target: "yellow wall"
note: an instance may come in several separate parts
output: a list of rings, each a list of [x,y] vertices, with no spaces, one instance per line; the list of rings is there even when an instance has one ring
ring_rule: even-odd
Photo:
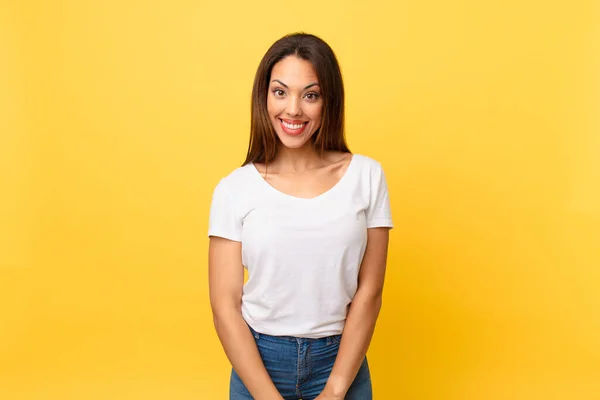
[[[1,1],[0,10],[0,399],[127,399],[227,399],[228,365],[213,330],[207,294],[207,217],[211,191],[218,180],[241,162],[247,145],[250,89],[256,66],[269,45],[285,33],[302,29],[322,36],[338,53],[346,82],[348,138],[351,149],[382,161],[388,177],[397,229],[393,230],[384,308],[370,353],[376,399],[447,400],[588,400],[600,398],[600,43],[600,9],[596,0],[547,1],[401,1],[207,2],[195,0],[157,1]]]

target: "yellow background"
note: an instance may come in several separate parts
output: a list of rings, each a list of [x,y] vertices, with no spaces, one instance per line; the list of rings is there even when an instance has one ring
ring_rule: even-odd
[[[392,235],[384,305],[370,354],[376,399],[445,400],[592,400],[600,397],[600,8],[597,1],[370,1],[236,2],[107,0],[0,1],[0,399],[126,399],[227,399],[229,367],[213,329],[207,293],[207,220],[211,191],[218,180],[242,162],[248,141],[250,88],[258,62],[271,43],[286,33],[303,30],[320,35],[336,50],[346,82],[348,140],[352,150],[382,161],[388,178],[396,227]]]

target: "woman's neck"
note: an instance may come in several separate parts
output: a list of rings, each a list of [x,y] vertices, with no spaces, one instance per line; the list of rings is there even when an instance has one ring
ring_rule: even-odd
[[[300,173],[323,166],[324,160],[311,143],[307,143],[307,145],[296,149],[291,149],[281,145],[275,159],[271,164],[276,167],[279,172],[288,173]]]

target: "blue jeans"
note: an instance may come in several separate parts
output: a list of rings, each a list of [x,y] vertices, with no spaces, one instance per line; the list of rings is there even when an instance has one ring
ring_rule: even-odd
[[[286,336],[271,336],[259,333],[250,328],[266,369],[277,389],[285,400],[312,400],[322,392],[330,374],[338,352],[341,335],[332,336],[319,339],[298,338]],[[366,357],[346,395],[345,400],[372,400],[372,390],[370,373]],[[232,368],[230,383],[230,400],[252,400],[253,398],[235,371]]]

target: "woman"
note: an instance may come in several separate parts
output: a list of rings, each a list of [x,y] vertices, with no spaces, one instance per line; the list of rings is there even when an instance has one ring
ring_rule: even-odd
[[[349,152],[344,137],[344,91],[340,69],[332,49],[317,36],[300,33],[285,36],[271,46],[260,63],[253,86],[250,145],[245,162],[218,183],[214,191],[210,214],[209,276],[210,296],[216,330],[232,368],[230,387],[230,400],[247,399],[338,399],[367,400],[373,398],[366,354],[380,309],[390,229],[392,225],[386,181],[380,164],[370,158]],[[248,282],[244,284],[244,266],[248,271]]]

